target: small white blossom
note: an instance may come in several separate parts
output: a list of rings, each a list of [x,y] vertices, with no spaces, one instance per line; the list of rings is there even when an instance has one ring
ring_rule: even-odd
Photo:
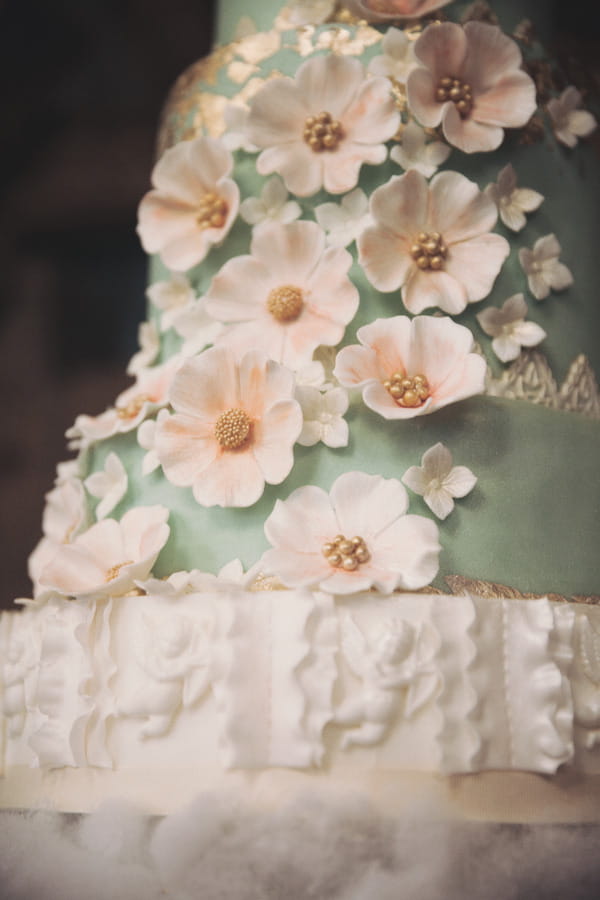
[[[425,503],[439,519],[445,519],[454,507],[454,498],[463,497],[471,491],[478,479],[466,466],[452,466],[452,454],[442,443],[438,443],[425,452],[421,460],[421,467],[415,466],[408,468],[401,481],[414,492],[423,496]]]
[[[502,362],[508,362],[516,359],[519,355],[523,346],[528,347],[537,346],[546,336],[546,332],[536,323],[525,321],[528,310],[524,295],[520,293],[508,298],[501,308],[490,307],[477,314],[477,319],[485,333],[493,337],[492,348]]]
[[[210,316],[206,311],[204,299],[200,297],[184,309],[174,322],[174,328],[178,335],[184,339],[181,349],[182,356],[187,357],[193,356],[200,352],[215,341],[216,337],[223,331],[223,325]]]
[[[300,205],[294,200],[289,200],[289,194],[281,178],[276,175],[266,181],[261,191],[260,197],[251,197],[243,201],[240,206],[240,216],[249,224],[254,226],[266,221],[271,221],[288,224],[299,218],[302,212]]]
[[[242,106],[235,103],[230,103],[225,107],[224,114],[224,118],[226,129],[221,138],[222,143],[226,146],[228,150],[233,151],[240,149],[250,153],[257,153],[259,148],[248,140],[246,132],[246,126],[249,110],[247,106]]]
[[[330,246],[345,247],[357,239],[362,232],[373,223],[369,210],[369,200],[363,189],[357,188],[343,197],[340,204],[333,202],[327,202],[316,207],[314,211],[317,221],[327,235],[327,242]]]
[[[548,296],[551,290],[558,291],[568,288],[573,282],[573,276],[568,267],[559,261],[561,249],[559,242],[554,234],[549,234],[538,239],[532,249],[524,248],[519,249],[519,258],[523,269],[527,277],[530,291],[537,300],[543,300]]]
[[[292,2],[287,4],[287,19],[290,26],[295,27],[309,25],[319,25],[325,23],[335,10],[336,4],[336,0],[292,0]]]
[[[150,365],[156,360],[160,347],[160,341],[158,332],[153,322],[143,322],[139,324],[138,333],[138,340],[140,348],[131,358],[127,366],[127,373],[131,375],[135,375]]]
[[[558,98],[551,99],[546,106],[551,119],[554,132],[558,141],[571,148],[575,147],[580,137],[586,137],[592,133],[597,126],[596,118],[588,111],[579,108],[582,100],[581,93],[573,86],[568,86]]]
[[[544,199],[543,195],[532,189],[517,187],[517,180],[516,173],[512,165],[508,164],[499,173],[497,182],[489,185],[484,191],[494,202],[498,209],[501,220],[509,229],[516,232],[521,230],[527,223],[525,213],[532,212],[539,208]]]
[[[146,295],[151,303],[162,312],[160,323],[160,329],[164,332],[172,327],[181,313],[189,307],[195,299],[195,293],[188,279],[185,275],[177,273],[172,275],[170,280],[157,282],[147,289]]]
[[[141,423],[137,430],[137,439],[139,446],[147,451],[142,462],[142,474],[147,475],[156,470],[160,464],[158,456],[155,449],[156,426],[169,416],[169,412],[165,409],[161,409],[156,419],[148,419]]]
[[[404,31],[394,27],[390,27],[383,39],[381,45],[384,53],[373,58],[368,65],[368,71],[375,75],[385,76],[401,84],[405,84],[411,71],[419,65],[414,54],[414,42],[409,40]]]
[[[302,446],[312,446],[321,441],[327,446],[334,448],[347,446],[348,440],[348,426],[343,417],[347,410],[349,404],[347,392],[341,387],[331,389],[323,393],[314,387],[306,386],[296,386],[296,398],[299,402],[303,411],[304,422],[298,441]]]
[[[451,146],[441,141],[435,141],[427,142],[425,130],[412,120],[403,128],[401,136],[401,143],[392,148],[389,157],[405,170],[415,169],[428,178],[435,174],[439,165],[446,161],[451,151]]]
[[[125,467],[116,453],[111,452],[106,459],[103,471],[91,474],[84,482],[85,487],[92,496],[100,499],[96,509],[96,519],[99,521],[107,517],[126,494],[128,479]]]
[[[325,370],[323,364],[315,359],[295,372],[296,382],[297,386],[308,386],[316,388],[323,388],[325,381]]]

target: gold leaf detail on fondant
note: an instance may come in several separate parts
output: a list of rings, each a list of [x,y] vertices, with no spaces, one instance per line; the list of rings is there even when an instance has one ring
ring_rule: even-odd
[[[454,596],[472,592],[485,599],[541,599],[545,598],[552,602],[572,602],[593,605],[600,604],[600,595],[573,595],[569,597],[552,592],[540,593],[524,592],[510,586],[479,579],[474,579],[459,575],[449,575],[443,579]]]
[[[249,64],[256,65],[268,59],[280,50],[282,39],[280,34],[276,31],[265,32],[249,35],[236,43],[235,48],[236,55]]]
[[[237,84],[241,84],[248,80],[252,75],[259,71],[255,65],[246,62],[235,60],[228,65],[227,74],[230,80]]]
[[[528,46],[532,46],[535,36],[535,27],[530,19],[525,18],[520,22],[518,24],[515,28],[512,35],[515,39]]]
[[[558,405],[558,389],[545,356],[538,351],[532,350],[522,351],[518,358],[505,370],[499,378],[488,378],[486,393],[510,399],[520,399],[556,409]]]
[[[558,401],[560,408],[571,412],[579,412],[593,419],[600,419],[600,388],[590,364],[586,357],[582,353],[573,362],[559,392]]]

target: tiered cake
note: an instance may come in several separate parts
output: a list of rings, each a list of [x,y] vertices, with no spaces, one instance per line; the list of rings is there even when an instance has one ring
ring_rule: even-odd
[[[149,813],[173,810],[204,788],[240,787],[250,802],[267,805],[303,787],[358,790],[391,810],[424,793],[440,812],[505,821],[598,819],[600,812],[600,584],[597,547],[600,398],[598,390],[597,154],[588,140],[596,124],[580,91],[548,57],[536,37],[549,22],[526,19],[526,2],[462,3],[404,0],[262,2],[250,15],[241,0],[224,4],[215,52],[182,75],[165,110],[152,188],[140,204],[138,235],[151,258],[148,320],[140,328],[140,351],[129,364],[134,384],[100,415],[81,415],[67,434],[75,458],[60,465],[44,514],[43,536],[30,558],[33,596],[1,619],[3,717],[0,804],[86,811],[108,796],[128,797]]]

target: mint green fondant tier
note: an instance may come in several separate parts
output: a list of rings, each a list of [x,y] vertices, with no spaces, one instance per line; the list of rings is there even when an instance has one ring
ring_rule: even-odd
[[[281,486],[267,486],[260,502],[247,509],[199,507],[190,489],[171,486],[160,470],[145,477],[141,475],[142,453],[133,434],[114,438],[92,451],[91,468],[101,468],[110,449],[118,452],[129,473],[129,491],[113,515],[118,518],[129,507],[160,503],[170,508],[171,536],[156,565],[155,572],[160,577],[179,570],[197,569],[214,572],[238,556],[247,568],[269,547],[262,528],[277,498],[285,498],[299,485],[314,484],[328,490],[337,476],[352,469],[399,479],[409,466],[418,464],[424,451],[440,440],[451,450],[456,464],[466,465],[479,477],[477,487],[455,507],[441,529],[442,554],[437,584],[444,589],[444,576],[457,575],[509,585],[525,592],[585,595],[597,592],[600,579],[598,556],[590,551],[597,543],[597,525],[600,514],[597,486],[598,424],[577,415],[555,412],[530,404],[493,398],[473,398],[429,416],[391,424],[362,406],[358,398],[348,416],[351,437],[349,447],[337,451],[323,446],[295,449],[295,468]],[[410,512],[432,515],[421,499],[412,494]]]

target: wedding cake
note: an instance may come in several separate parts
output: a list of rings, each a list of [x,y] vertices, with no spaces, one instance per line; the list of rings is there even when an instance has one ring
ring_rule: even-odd
[[[600,585],[597,544],[600,439],[597,152],[587,99],[539,42],[550,12],[533,3],[419,0],[265,0],[255,6],[228,0],[220,12],[214,52],[181,75],[165,108],[151,187],[139,206],[138,234],[149,259],[148,318],[140,327],[140,349],[128,365],[133,384],[100,414],[79,416],[67,434],[72,458],[60,464],[43,516],[43,534],[29,560],[33,594],[0,619],[0,806],[87,812],[108,797],[125,798],[145,813],[171,813],[204,790],[239,790],[256,808],[271,809],[298,791],[357,792],[381,809],[397,811],[421,796],[442,815],[498,821],[593,821],[600,818]]]

